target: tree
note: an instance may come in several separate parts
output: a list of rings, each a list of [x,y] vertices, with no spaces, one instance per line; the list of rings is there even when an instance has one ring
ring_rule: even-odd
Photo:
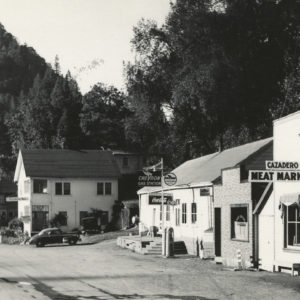
[[[80,116],[81,120],[81,127],[87,138],[87,144],[89,148],[96,149],[100,149],[100,147],[109,148],[122,148],[126,147],[124,128],[124,121],[128,114],[128,110],[125,106],[125,95],[112,86],[106,86],[100,83],[94,86],[91,91],[84,95],[82,112]]]

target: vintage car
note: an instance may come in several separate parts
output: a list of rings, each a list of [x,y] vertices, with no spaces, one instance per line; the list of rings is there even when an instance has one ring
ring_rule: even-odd
[[[48,229],[44,229],[37,234],[30,238],[29,243],[29,244],[34,245],[36,245],[36,247],[42,247],[46,245],[47,244],[68,243],[72,245],[76,244],[80,239],[80,234],[76,232],[69,233],[65,233],[63,232],[58,228],[46,228]]]

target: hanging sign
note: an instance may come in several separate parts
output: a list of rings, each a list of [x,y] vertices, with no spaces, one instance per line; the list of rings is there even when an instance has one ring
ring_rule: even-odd
[[[164,176],[164,183],[169,186],[175,185],[177,182],[177,177],[174,173],[170,173]]]
[[[138,185],[139,187],[152,186],[161,186],[161,172],[159,171],[155,171],[157,172],[147,172],[147,174],[144,173],[146,172],[141,173],[138,177]]]

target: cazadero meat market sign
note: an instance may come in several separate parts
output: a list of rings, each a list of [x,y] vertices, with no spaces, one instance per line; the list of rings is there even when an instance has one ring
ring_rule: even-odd
[[[263,182],[284,181],[300,181],[300,176],[299,163],[297,162],[290,162],[270,161],[266,161],[266,170],[250,170],[249,173],[249,181],[252,182]]]

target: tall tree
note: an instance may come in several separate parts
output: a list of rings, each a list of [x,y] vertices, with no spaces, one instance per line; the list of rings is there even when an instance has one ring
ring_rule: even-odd
[[[98,83],[83,97],[83,106],[81,116],[81,127],[87,138],[87,142],[86,146],[93,149],[100,149],[100,147],[109,148],[122,148],[126,147],[124,129],[124,121],[127,116],[128,112],[127,108],[125,106],[125,95],[114,87],[110,86],[105,86],[104,84]]]

